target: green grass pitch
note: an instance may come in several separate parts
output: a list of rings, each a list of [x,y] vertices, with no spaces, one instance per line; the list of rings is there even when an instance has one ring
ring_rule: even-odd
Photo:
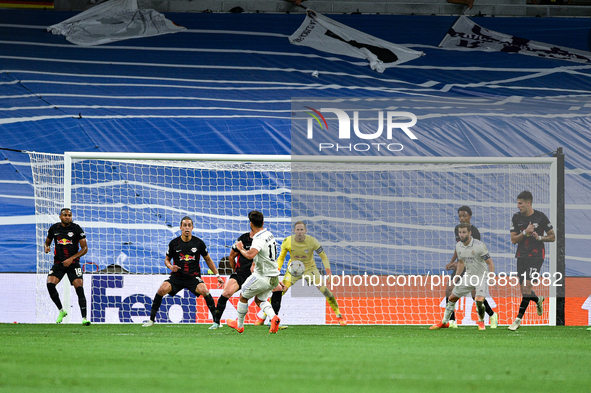
[[[150,328],[129,324],[115,325],[97,324],[87,327],[71,325],[0,324],[0,392],[257,392],[495,392],[591,392],[591,332],[584,327],[522,327],[516,332],[510,332],[505,327],[481,332],[475,327],[430,331],[427,326],[292,326],[271,336],[266,327],[247,326],[243,335],[227,327],[211,332],[206,325],[158,324]]]

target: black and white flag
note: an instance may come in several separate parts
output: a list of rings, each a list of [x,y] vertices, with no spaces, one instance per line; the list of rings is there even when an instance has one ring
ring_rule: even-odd
[[[591,52],[583,51],[530,40],[489,30],[480,26],[465,16],[461,16],[451,28],[439,45],[439,47],[461,50],[478,50],[482,51],[516,53],[539,57],[565,60],[582,63],[586,63],[591,61]]]
[[[387,68],[421,57],[425,53],[399,46],[346,26],[311,10],[307,10],[307,17],[297,31],[289,37],[289,41],[295,45],[308,46],[321,51],[360,58],[369,60],[371,69],[375,70],[381,73]]]

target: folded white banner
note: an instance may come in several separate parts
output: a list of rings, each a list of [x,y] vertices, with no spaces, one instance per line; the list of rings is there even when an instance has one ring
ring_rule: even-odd
[[[47,30],[55,34],[60,34],[65,36],[67,40],[75,44],[85,46],[93,46],[127,39],[153,36],[178,32],[187,28],[179,26],[167,19],[160,13],[151,9],[138,9],[137,0],[110,0],[94,7],[62,22],[48,27]]]
[[[483,28],[465,16],[461,16],[451,28],[439,45],[439,47],[448,48],[459,50],[477,50],[482,51],[516,53],[538,57],[558,59],[576,62],[585,63],[591,61],[591,52],[584,51],[535,41],[505,34]]]
[[[369,60],[371,68],[381,73],[387,68],[421,57],[425,53],[399,46],[346,26],[311,10],[307,10],[307,17],[299,28],[289,39],[292,44],[311,47],[318,50],[330,53],[350,56]]]

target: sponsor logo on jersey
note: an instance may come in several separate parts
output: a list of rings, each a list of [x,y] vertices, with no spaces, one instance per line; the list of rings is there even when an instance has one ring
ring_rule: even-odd
[[[182,261],[190,261],[195,260],[195,256],[187,254],[188,255],[180,254],[179,255],[179,259]]]
[[[63,238],[64,239],[58,239],[57,242],[58,244],[65,245],[73,244],[73,242],[71,240]]]

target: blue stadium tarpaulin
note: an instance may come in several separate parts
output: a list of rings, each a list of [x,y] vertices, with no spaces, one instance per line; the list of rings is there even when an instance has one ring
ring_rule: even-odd
[[[562,145],[566,154],[566,262],[568,275],[591,276],[591,259],[589,255],[591,196],[591,120],[591,65],[499,52],[449,50],[438,46],[457,18],[429,16],[328,15],[333,20],[374,37],[426,55],[377,73],[369,68],[365,60],[290,44],[289,37],[301,26],[304,15],[264,14],[166,14],[167,18],[188,29],[178,33],[124,41],[93,47],[79,47],[47,32],[45,28],[74,16],[69,12],[42,13],[10,10],[0,12],[0,147],[55,153],[70,151],[255,154],[292,154],[292,98],[303,97],[308,99],[332,97],[386,98],[399,100],[396,111],[416,111],[416,140],[404,140],[404,149],[396,154],[415,156],[461,156],[528,157],[544,155]],[[0,254],[3,258],[0,271],[35,271],[35,220],[31,171],[27,155],[0,150]],[[481,18],[477,24],[488,30],[586,52],[589,27],[586,19],[546,18]]]

